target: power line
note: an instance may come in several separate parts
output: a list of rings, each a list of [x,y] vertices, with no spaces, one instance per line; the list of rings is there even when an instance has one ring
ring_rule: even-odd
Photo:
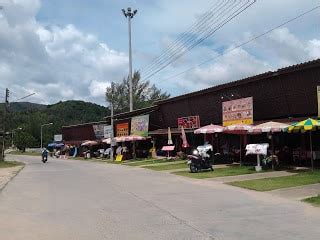
[[[204,14],[202,16],[199,20],[192,25],[189,29],[184,32],[180,34],[179,34],[178,38],[174,40],[171,44],[169,44],[167,48],[161,52],[159,56],[158,56],[147,65],[139,69],[142,73],[144,70],[149,68],[158,62],[163,56],[169,52],[178,44],[187,37],[187,38],[191,36],[188,36],[189,32],[195,32],[201,25],[204,21],[208,20],[208,17],[212,17],[211,16],[215,10],[221,6],[221,4],[216,4],[219,6],[214,5],[211,9]],[[226,4],[231,1],[224,1],[224,5],[226,5]],[[223,3],[223,1],[219,1],[222,3]]]
[[[191,45],[186,48],[188,49],[186,49],[175,56],[168,62],[152,73],[148,75],[145,79],[146,80],[150,79],[153,76],[175,61],[188,52],[210,36],[214,34],[215,32],[221,28],[235,17],[244,11],[254,3],[255,1],[246,6],[244,5],[242,6],[238,9],[230,16],[226,19],[221,22],[215,29],[213,29],[208,33],[204,36],[201,37],[201,38]]]
[[[28,95],[14,100],[11,102],[16,102],[22,100],[31,96],[35,95],[37,93],[32,93]]]
[[[237,0],[235,0],[232,5],[227,5],[228,2],[221,7],[219,5],[219,7],[215,12],[211,12],[211,15],[209,19],[206,19],[206,21],[201,23],[202,24],[195,26],[198,28],[194,31],[195,33],[186,32],[186,33],[189,37],[185,39],[178,41],[178,46],[170,52],[163,57],[157,60],[158,64],[146,72],[142,72],[142,74],[149,76],[149,74],[153,72],[155,69],[159,67],[158,65],[162,66],[168,62],[170,62],[176,55],[189,50],[188,48],[195,42],[198,40],[203,38],[203,36],[207,35],[209,31],[216,28],[215,24],[221,19],[225,19],[225,16],[229,15],[232,10],[241,3],[244,1],[240,0],[237,4]],[[246,4],[246,3],[241,6],[241,7]],[[247,0],[247,4],[249,0]]]
[[[166,58],[160,60],[159,66],[156,66],[151,69],[153,71],[147,71],[147,75],[146,79],[148,79],[178,59],[185,54],[198,45],[206,39],[214,34],[218,30],[235,17],[241,13],[257,1],[247,0],[244,4],[242,0],[238,2],[235,0],[233,5],[230,5],[226,8],[221,11],[218,11],[218,13],[213,20],[216,20],[212,23],[212,18],[208,21],[200,25],[200,33],[198,30],[198,36],[194,37],[193,36],[180,44],[174,51],[171,55],[167,54]],[[212,17],[216,15],[214,13]],[[211,26],[214,25],[214,27]]]
[[[211,58],[208,59],[195,66],[189,68],[177,74],[164,79],[157,82],[161,82],[166,81],[168,80],[179,77],[179,76],[205,64],[225,55],[225,54],[233,51],[257,39],[264,36],[277,29],[282,27],[287,24],[296,20],[320,8],[320,5],[319,5],[299,15],[284,22],[277,26],[272,28],[261,34],[257,35],[254,37],[236,46],[235,47],[225,51],[226,52],[220,53],[216,53],[219,55],[218,56]]]

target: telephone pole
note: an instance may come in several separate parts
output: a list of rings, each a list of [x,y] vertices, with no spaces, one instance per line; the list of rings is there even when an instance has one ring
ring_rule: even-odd
[[[2,129],[3,127],[2,137],[1,148],[1,153],[0,151],[1,156],[0,157],[0,161],[4,160],[5,144],[5,137],[7,126],[6,127],[7,121],[7,114],[9,111],[9,102],[10,92],[8,88],[6,88],[5,91],[5,100],[4,104],[3,119],[3,124]]]
[[[133,12],[129,6],[126,12],[125,9],[122,9],[122,11],[124,15],[128,20],[128,24],[129,42],[129,102],[130,112],[133,111],[133,96],[132,71],[132,58],[131,39],[131,20],[137,12],[137,10],[133,10]]]

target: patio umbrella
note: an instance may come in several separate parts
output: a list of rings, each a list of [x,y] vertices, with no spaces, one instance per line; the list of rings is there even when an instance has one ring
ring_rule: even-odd
[[[107,144],[111,144],[111,138],[105,138],[107,139],[103,139],[102,142]]]
[[[171,133],[171,130],[169,126],[168,128],[168,145],[173,145]]]
[[[135,160],[136,156],[135,142],[138,141],[146,140],[146,138],[138,135],[131,135],[127,136],[117,137],[115,138],[116,142],[133,142],[133,157]]]
[[[316,130],[320,128],[320,124],[319,121],[309,118],[308,119],[295,123],[291,125],[286,129],[289,133],[294,132],[304,132],[309,131],[310,141],[311,162],[312,171],[314,168],[314,162],[312,150],[312,131]]]
[[[274,171],[274,163],[273,159],[274,153],[274,148],[273,133],[285,131],[289,126],[288,124],[277,122],[269,121],[255,126],[250,130],[249,131],[249,132],[254,133],[271,133],[271,139],[272,157],[272,168]]]
[[[206,134],[221,133],[225,128],[223,126],[211,124],[210,125],[204,126],[194,131],[195,134],[204,134],[204,139],[206,135]],[[219,150],[219,146],[218,139],[215,140],[218,140],[216,141],[217,149],[217,153]],[[213,143],[213,138],[212,141]]]
[[[289,125],[284,123],[270,121],[252,127],[249,131],[249,132],[254,133],[269,133],[281,132],[285,130],[285,129],[289,127]]]
[[[189,147],[190,146],[188,142],[187,141],[186,134],[182,125],[181,130],[181,135],[182,133],[181,137],[183,142],[182,147],[185,148]]]
[[[84,141],[81,145],[82,146],[89,146],[98,145],[98,142],[90,140],[86,140],[88,141]]]
[[[247,135],[247,133],[251,130],[253,126],[251,125],[244,124],[242,123],[238,123],[240,124],[236,124],[230,125],[224,128],[223,132],[231,134],[240,135],[240,161],[240,165],[242,165],[242,137],[241,135]]]
[[[223,132],[224,128],[224,127],[217,125],[209,124],[211,125],[204,126],[194,131],[195,134],[201,134],[218,133]]]

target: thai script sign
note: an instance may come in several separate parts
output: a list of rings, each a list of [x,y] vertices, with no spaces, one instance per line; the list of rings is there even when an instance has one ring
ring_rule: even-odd
[[[111,125],[105,125],[104,128],[104,138],[111,138],[111,135],[112,129]]]
[[[258,155],[267,155],[267,150],[269,146],[269,144],[268,143],[265,143],[261,144],[250,144],[246,145],[246,155],[251,155],[249,154]]]
[[[178,127],[180,130],[182,126],[185,129],[195,129],[200,127],[200,120],[199,116],[191,116],[187,117],[182,117],[178,118]]]
[[[128,136],[129,134],[129,124],[127,123],[120,123],[116,125],[116,136],[119,137],[124,136]]]
[[[227,126],[235,124],[243,123],[244,124],[253,124],[253,98],[251,97],[247,97],[249,98],[244,98],[235,100],[227,101],[222,103],[223,124],[223,126]]]
[[[101,124],[97,125],[92,125],[93,127],[93,129],[96,139],[99,139],[104,138],[104,127],[108,125],[105,124]]]
[[[149,120],[149,115],[145,115],[141,116],[137,116],[132,118],[131,121],[131,135],[137,135],[145,137],[148,136]]]

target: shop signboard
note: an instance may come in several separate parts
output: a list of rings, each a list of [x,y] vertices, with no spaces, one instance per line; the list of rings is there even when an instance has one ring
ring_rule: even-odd
[[[318,110],[318,117],[320,117],[320,86],[317,86],[317,96]]]
[[[247,97],[249,98],[244,98],[228,101],[222,103],[223,125],[223,126],[227,126],[235,124],[243,123],[244,124],[253,124],[253,98],[251,97]]]
[[[108,125],[104,124],[99,124],[97,125],[93,125],[93,129],[96,139],[100,139],[104,138],[104,127]]]
[[[268,143],[263,143],[261,144],[250,144],[246,145],[246,155],[251,155],[249,154],[258,155],[267,155],[267,152],[269,145]]]
[[[111,138],[112,129],[111,125],[105,125],[104,128],[104,138]]]
[[[149,115],[143,115],[141,116],[137,116],[132,118],[131,121],[131,135],[136,135],[146,137],[148,136],[149,120]]]
[[[62,134],[58,134],[54,135],[54,142],[61,142],[62,140]]]
[[[129,124],[127,123],[120,123],[116,125],[116,136],[119,137],[124,136],[128,136],[129,134]]]
[[[182,126],[185,129],[195,129],[200,128],[200,117],[198,116],[190,116],[186,117],[182,117],[178,118],[178,127],[180,130]]]

